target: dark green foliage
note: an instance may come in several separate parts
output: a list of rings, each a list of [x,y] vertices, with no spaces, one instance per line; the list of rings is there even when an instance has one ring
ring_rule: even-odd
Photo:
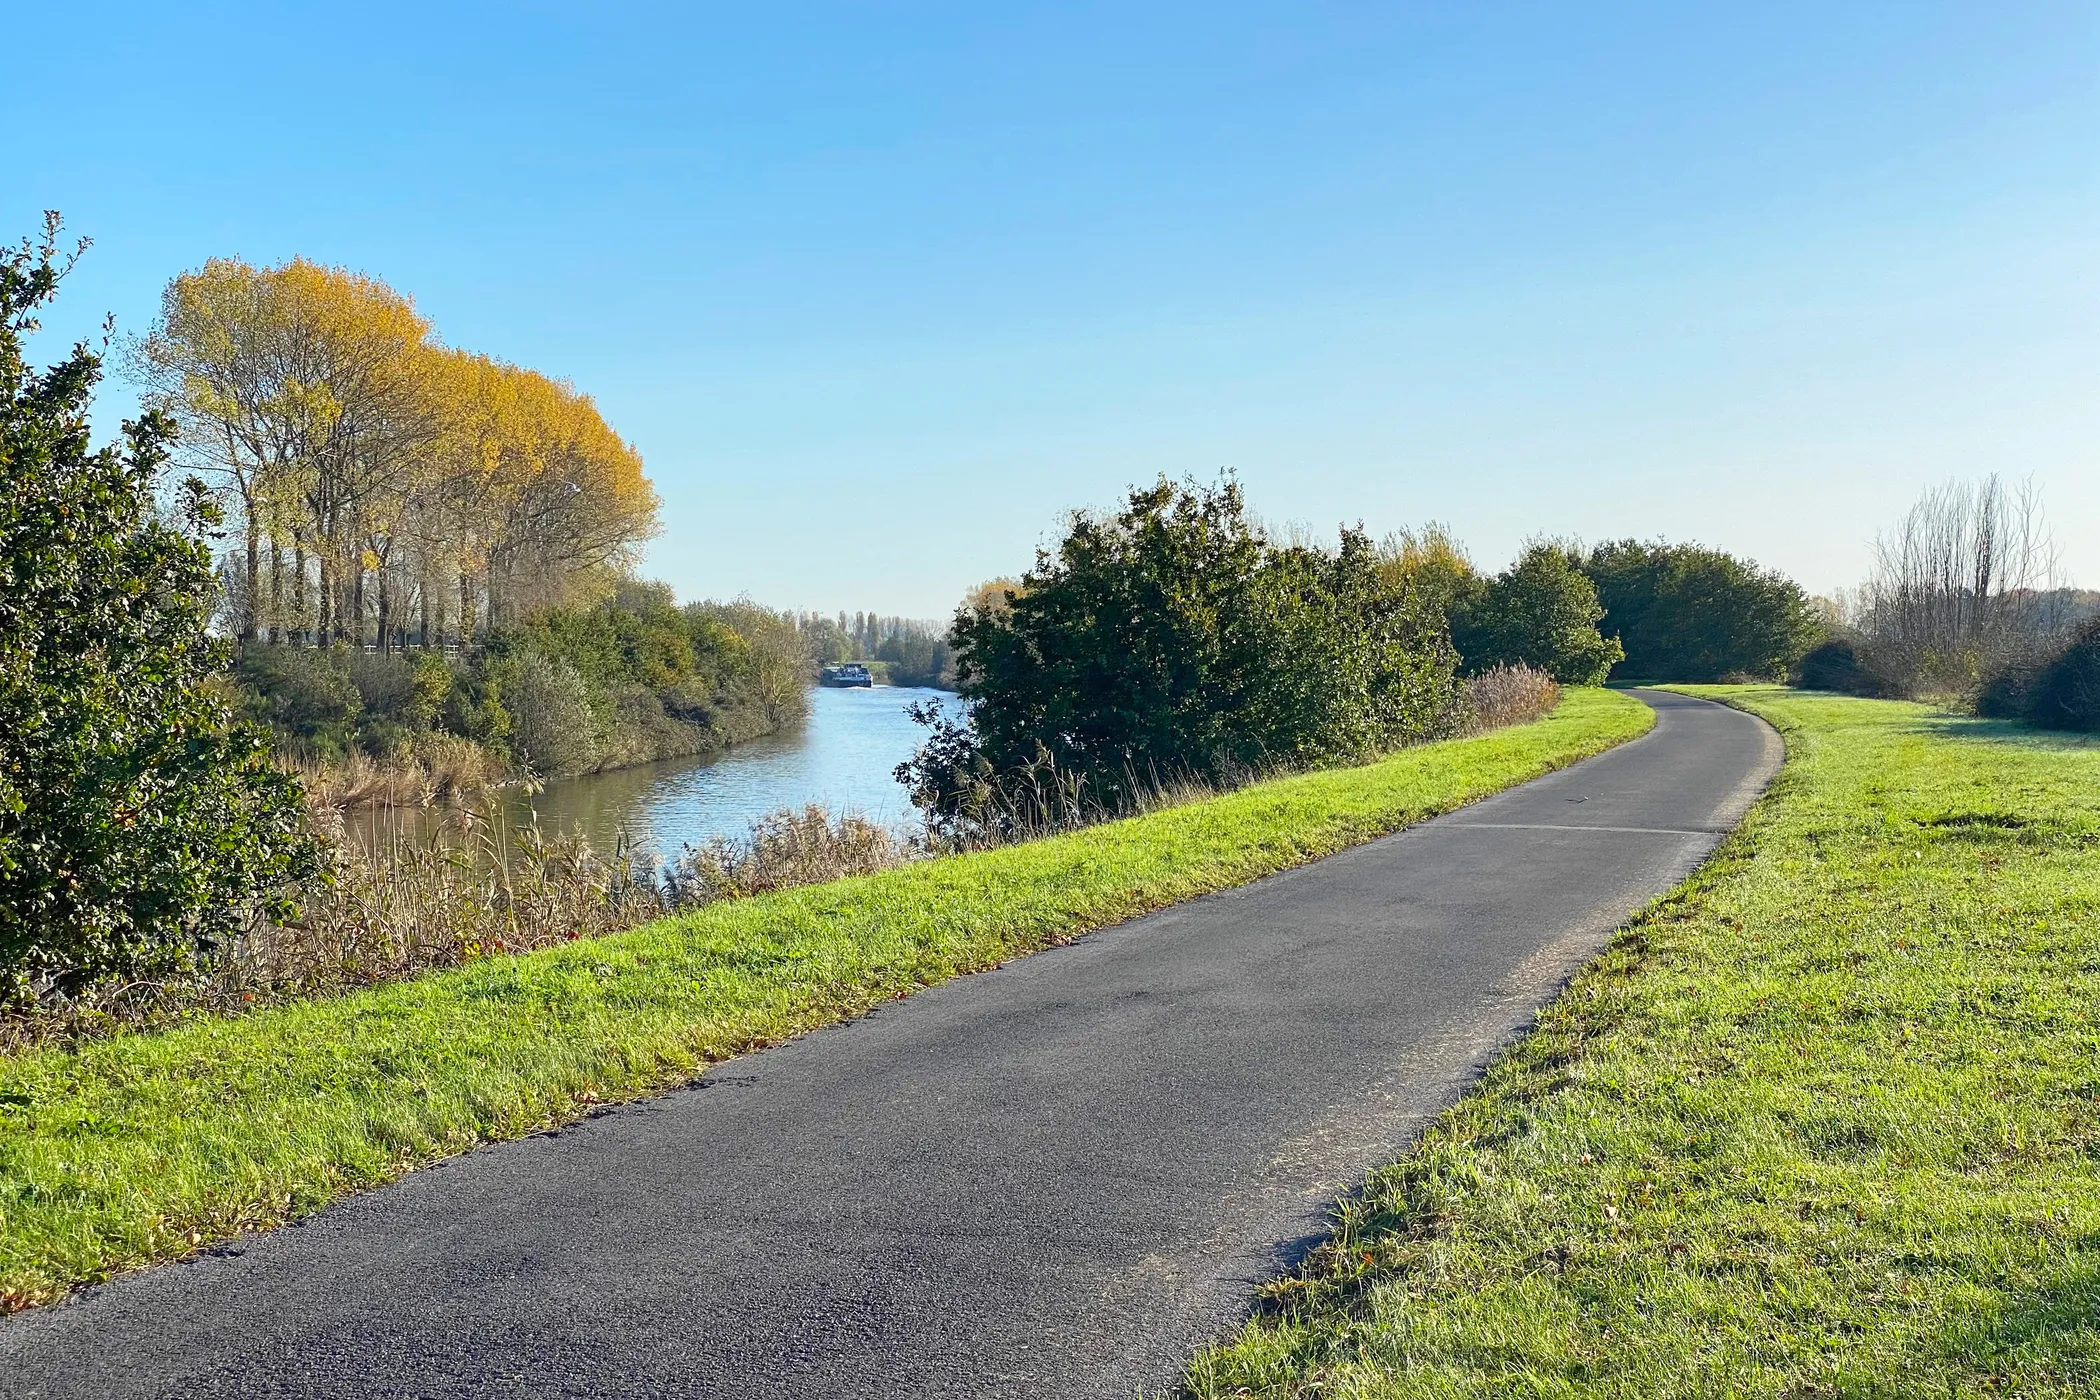
[[[1883,683],[1862,666],[1855,643],[1845,638],[1832,638],[1810,649],[1800,660],[1797,685],[1805,689],[1828,691],[1877,698],[1884,694]]]
[[[2100,730],[2100,622],[2088,624],[2068,646],[2040,670],[2028,698],[2027,716],[2030,721],[2047,727],[2091,732]]]
[[[339,759],[354,751],[382,759],[419,751],[419,736],[435,733],[470,739],[547,777],[707,751],[799,718],[802,664],[792,622],[748,605],[678,607],[662,585],[623,582],[612,597],[593,607],[545,612],[491,634],[474,654],[456,662],[430,651],[365,652],[354,648],[251,644],[244,648],[233,675],[245,711],[274,730],[280,750],[315,759]]]
[[[1209,489],[1159,482],[1112,517],[1077,515],[1055,554],[1041,553],[1010,606],[959,612],[952,631],[959,690],[973,702],[966,724],[936,723],[933,738],[899,774],[934,820],[957,828],[990,822],[1018,789],[1050,785],[1087,811],[1122,812],[1159,784],[1190,778],[1225,781],[1263,768],[1359,757],[1439,733],[1453,720],[1455,659],[1438,614],[1413,592],[1387,585],[1368,540],[1345,531],[1338,552],[1273,547],[1247,520],[1236,482]]]
[[[1451,632],[1467,672],[1478,673],[1499,665],[1525,665],[1547,672],[1562,684],[1599,685],[1623,655],[1618,640],[1600,635],[1597,624],[1603,613],[1595,588],[1569,551],[1555,544],[1540,541],[1527,547],[1516,563],[1467,599],[1452,618]]]
[[[1989,679],[1979,699],[1979,709],[1988,716],[2023,720],[2047,728],[2086,732],[2100,731],[2100,619],[2087,624],[2067,644],[2040,664],[2006,666]]]
[[[154,413],[125,425],[123,446],[91,450],[87,418],[101,363],[84,344],[42,374],[25,364],[21,342],[65,271],[54,256],[55,218],[42,241],[0,257],[0,527],[0,999],[63,993],[112,976],[152,977],[180,971],[237,928],[257,903],[315,868],[296,785],[270,764],[262,738],[235,724],[212,678],[225,664],[224,648],[206,632],[214,601],[212,557],[201,532],[215,520],[201,483],[182,484],[175,525],[158,519],[154,502],[173,428]]]
[[[1679,682],[1710,682],[1732,677],[1782,678],[1820,638],[1823,630],[1800,587],[1784,575],[1696,545],[1621,541],[1594,546],[1582,565],[1604,610],[1599,631],[1620,641],[1625,654],[1618,672],[1637,679]]]
[[[348,648],[322,649],[264,645],[244,647],[233,671],[245,715],[314,752],[336,757],[347,747],[364,706],[360,690],[351,677]]]
[[[954,654],[948,641],[931,625],[905,620],[894,620],[895,626],[877,645],[872,659],[887,663],[890,683],[897,686],[944,687],[953,682]]]

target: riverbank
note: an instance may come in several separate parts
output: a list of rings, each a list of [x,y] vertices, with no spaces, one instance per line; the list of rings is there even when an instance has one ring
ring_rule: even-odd
[[[356,749],[338,758],[319,760],[281,752],[277,762],[300,779],[311,810],[345,812],[377,808],[412,808],[483,803],[504,790],[540,784],[546,779],[498,748],[453,734],[425,733],[414,736],[378,758]],[[590,777],[667,761],[716,755],[800,723],[806,715],[806,704],[800,711],[767,704],[717,705],[703,723],[675,718],[660,711],[617,729],[607,740],[593,744],[590,764],[560,776],[567,779]]]
[[[1754,687],[1683,687],[1763,715],[1785,735],[1789,760],[1767,797],[1701,873],[1631,926],[1398,1165],[1373,1175],[1303,1271],[1263,1289],[1262,1316],[1191,1366],[1190,1397],[2087,1395],[2100,1385],[2100,1123],[2094,1107],[2100,973],[2100,745],[1898,704]]]
[[[1324,856],[1584,758],[1647,731],[1653,714],[1632,698],[1603,691],[1571,691],[1550,717],[1532,724],[1403,751],[1375,764],[1272,780],[1215,798],[1022,845],[913,863],[894,871],[726,903],[640,928],[319,1001],[0,1060],[0,1303],[13,1309],[48,1301],[81,1284],[305,1214],[346,1192],[381,1183],[447,1154],[570,1121],[604,1101],[638,1097],[687,1080],[707,1065],[861,1013],[882,1002],[1151,910]]]
[[[811,666],[792,618],[748,603],[676,605],[668,588],[626,580],[590,608],[549,610],[489,632],[463,651],[247,642],[222,681],[236,712],[269,735],[280,760],[302,774],[321,807],[414,806],[455,797],[470,799],[526,776],[543,781],[719,751],[799,721],[806,713]]]

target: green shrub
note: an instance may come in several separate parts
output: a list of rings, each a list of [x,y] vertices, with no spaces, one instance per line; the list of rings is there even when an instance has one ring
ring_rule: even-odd
[[[894,685],[939,688],[953,683],[954,651],[945,638],[924,624],[902,622],[878,644],[873,659],[886,664],[889,683]]]
[[[934,820],[964,827],[998,818],[1021,788],[1094,811],[1124,811],[1156,786],[1188,779],[1225,780],[1266,767],[1356,757],[1443,732],[1456,720],[1455,660],[1440,617],[1418,594],[1390,586],[1367,539],[1346,531],[1336,552],[1272,545],[1247,519],[1236,482],[1210,489],[1161,481],[1111,517],[1077,514],[1054,555],[1043,551],[1008,605],[959,612],[952,633],[959,690],[974,703],[960,723],[925,710],[934,737],[899,774]]]
[[[597,723],[583,679],[571,665],[535,652],[527,652],[511,663],[504,692],[509,719],[511,751],[535,773],[543,777],[569,776],[589,770],[598,760]]]
[[[2089,624],[2066,648],[2041,669],[2029,693],[2027,716],[2031,721],[2047,727],[2089,732],[2100,731],[2100,623]]]
[[[623,581],[610,599],[593,607],[545,611],[488,634],[479,649],[458,664],[431,650],[375,652],[250,643],[231,677],[243,711],[275,732],[279,748],[306,760],[337,761],[356,753],[398,760],[418,752],[426,735],[449,734],[485,746],[494,760],[515,752],[544,776],[698,753],[769,730],[803,713],[806,661],[792,620],[750,604],[676,606],[663,585]],[[561,730],[584,711],[592,722]]]
[[[1596,589],[1567,549],[1548,541],[1530,544],[1512,567],[1491,580],[1452,618],[1452,636],[1467,673],[1479,673],[1497,666],[1525,666],[1544,671],[1562,684],[1600,685],[1624,654],[1618,640],[1601,635],[1596,624],[1603,615]]]
[[[90,450],[88,423],[101,362],[82,344],[60,365],[39,373],[24,362],[21,341],[65,270],[55,257],[55,216],[43,240],[0,255],[0,521],[0,1000],[64,995],[107,977],[164,975],[184,968],[239,926],[255,906],[315,867],[296,784],[269,764],[262,736],[235,724],[214,678],[226,665],[225,645],[207,632],[215,596],[213,562],[204,535],[218,518],[200,481],[181,484],[175,525],[155,511],[173,426],[153,412],[124,426],[124,446]]]
[[[1801,688],[1842,693],[1873,698],[1884,695],[1883,683],[1863,666],[1855,644],[1846,638],[1833,638],[1813,647],[1800,660],[1797,683]]]
[[[243,648],[234,669],[245,714],[300,746],[331,757],[343,755],[352,745],[355,725],[365,705],[360,688],[352,676],[347,648],[316,649],[280,645],[250,644]]]
[[[370,653],[350,651],[348,668],[350,679],[357,692],[362,710],[369,715],[399,724],[406,723],[415,698],[415,676],[413,663],[401,652]]]
[[[1821,637],[1822,628],[1800,587],[1784,575],[1696,545],[1647,544],[1624,540],[1595,546],[1580,567],[1594,585],[1604,612],[1599,631],[1619,640],[1625,654],[1619,673],[1641,679],[1692,682],[1718,681],[1733,676],[1781,679]]]

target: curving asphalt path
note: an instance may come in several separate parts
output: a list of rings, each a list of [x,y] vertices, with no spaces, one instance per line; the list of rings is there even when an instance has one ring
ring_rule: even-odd
[[[1127,1396],[1173,1384],[1192,1349],[1242,1318],[1251,1288],[1319,1238],[1332,1199],[1412,1137],[1630,913],[1686,876],[1740,816],[1779,765],[1778,738],[1748,715],[1676,695],[1642,693],[1660,716],[1651,736],[1440,819],[1255,884],[1153,914],[711,1071],[695,1086],[552,1134],[480,1150],[231,1250],[145,1273],[0,1323],[0,1392],[16,1397],[642,1397]]]

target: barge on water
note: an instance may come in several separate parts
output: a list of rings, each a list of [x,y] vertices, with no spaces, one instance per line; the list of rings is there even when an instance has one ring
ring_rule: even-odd
[[[836,665],[820,668],[819,683],[826,686],[870,688],[873,684],[872,674],[865,664],[858,662],[847,662]]]

